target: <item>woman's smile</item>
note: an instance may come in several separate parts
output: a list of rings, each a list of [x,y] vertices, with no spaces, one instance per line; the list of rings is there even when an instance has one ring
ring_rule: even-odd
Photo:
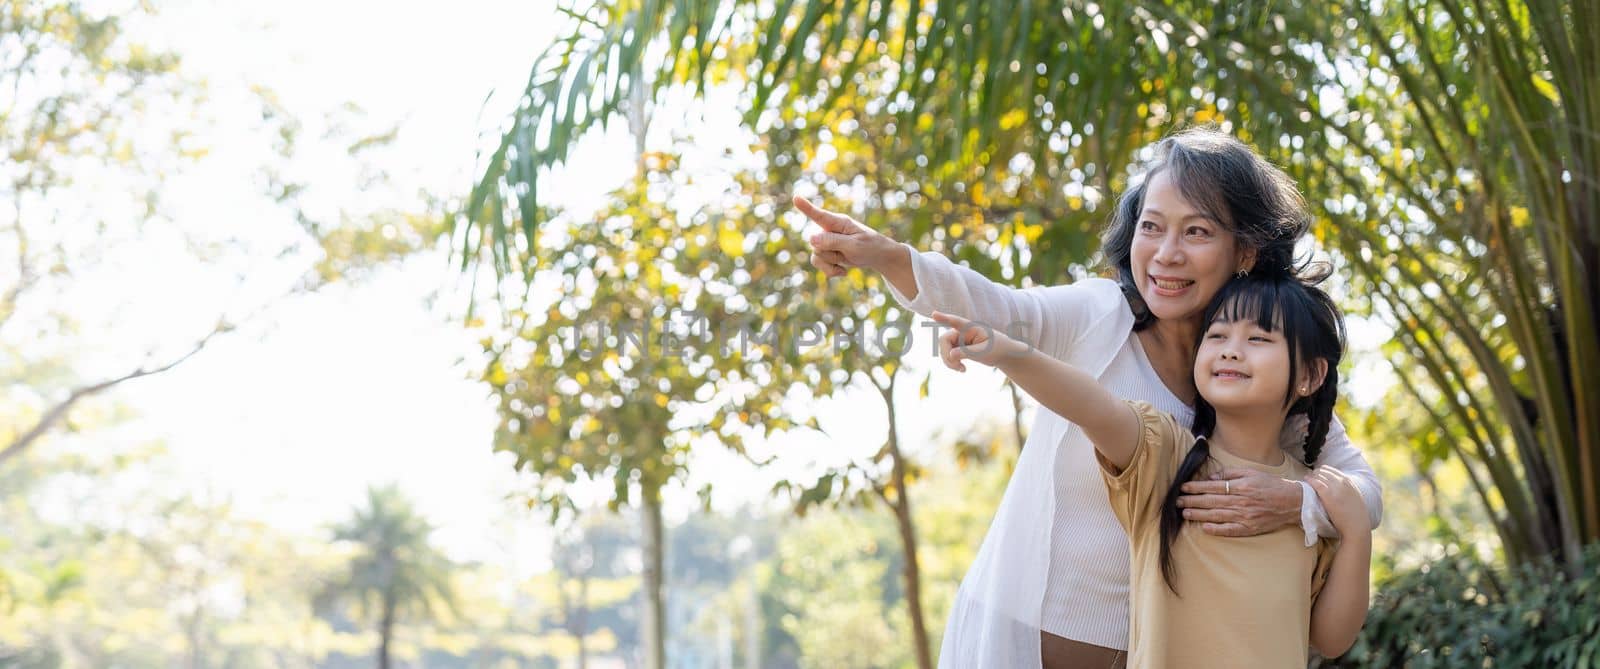
[[[1195,281],[1173,277],[1152,275],[1150,277],[1153,290],[1156,294],[1167,297],[1175,297],[1183,295],[1188,289],[1194,285]]]

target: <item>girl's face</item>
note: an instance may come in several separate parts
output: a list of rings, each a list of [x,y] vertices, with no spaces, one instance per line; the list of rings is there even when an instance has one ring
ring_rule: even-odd
[[[1150,312],[1160,320],[1179,320],[1197,317],[1231,275],[1245,268],[1234,235],[1217,221],[1196,210],[1184,197],[1166,169],[1157,173],[1146,187],[1142,211],[1131,242],[1130,265],[1136,285]]]
[[[1286,412],[1291,370],[1287,343],[1282,331],[1262,329],[1254,318],[1224,319],[1225,308],[1203,333],[1194,368],[1194,380],[1199,394],[1217,410]],[[1294,390],[1294,397],[1303,397],[1315,392],[1322,379],[1310,377],[1316,374],[1315,369],[1303,368]]]
[[[1219,314],[1200,339],[1200,351],[1195,357],[1195,388],[1206,401],[1219,410],[1241,411],[1252,410],[1287,410],[1283,398],[1290,385],[1290,350],[1281,331],[1263,330],[1254,318],[1237,318],[1226,320]]]

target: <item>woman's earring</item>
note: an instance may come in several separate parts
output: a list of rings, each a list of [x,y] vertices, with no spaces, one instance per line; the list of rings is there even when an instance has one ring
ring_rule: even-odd
[[[1242,278],[1246,276],[1249,270],[1246,269],[1242,268],[1237,270],[1235,274],[1235,278]]]

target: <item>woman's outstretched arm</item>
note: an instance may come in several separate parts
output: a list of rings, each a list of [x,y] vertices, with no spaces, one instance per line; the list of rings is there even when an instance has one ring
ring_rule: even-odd
[[[936,311],[931,318],[952,329],[940,336],[940,353],[946,365],[959,371],[966,370],[962,360],[971,360],[996,367],[1032,396],[1045,408],[1080,427],[1099,453],[1119,470],[1126,468],[1135,455],[1140,427],[1139,419],[1126,403],[1104,388],[1095,377],[1076,367],[1044,354],[1036,348],[964,318]]]
[[[1004,331],[1054,357],[1064,357],[1071,351],[1080,333],[1106,308],[1095,299],[1095,293],[1073,284],[1020,289],[1000,284],[935,252],[920,252],[842,214],[821,209],[797,196],[794,200],[796,208],[822,229],[809,236],[812,264],[832,278],[855,266],[879,272],[884,277],[893,298],[903,307],[926,317],[937,311],[956,315]]]

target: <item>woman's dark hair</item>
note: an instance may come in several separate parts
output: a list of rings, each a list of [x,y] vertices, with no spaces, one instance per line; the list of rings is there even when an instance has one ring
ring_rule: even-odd
[[[1329,296],[1310,282],[1287,276],[1264,276],[1253,273],[1227,282],[1206,308],[1199,337],[1203,338],[1210,324],[1252,320],[1265,330],[1281,333],[1288,347],[1289,381],[1284,400],[1290,415],[1307,414],[1308,428],[1304,446],[1304,464],[1313,467],[1327,436],[1337,395],[1338,368],[1345,345],[1345,329],[1342,314]],[[1191,481],[1210,457],[1210,438],[1216,423],[1216,411],[1203,396],[1197,397],[1192,432],[1197,440],[1181,463],[1162,503],[1160,519],[1160,558],[1163,577],[1176,594],[1173,581],[1172,546],[1185,522],[1177,505],[1183,483]],[[1295,386],[1304,371],[1312,369],[1318,361],[1325,361],[1327,369],[1321,385],[1308,397],[1296,397]]]
[[[1153,158],[1148,162],[1141,181],[1125,190],[1115,205],[1101,239],[1104,264],[1114,272],[1135,316],[1134,331],[1142,330],[1155,320],[1141,297],[1131,270],[1131,249],[1148,186],[1158,173],[1167,170],[1182,194],[1194,207],[1234,235],[1241,248],[1257,250],[1250,274],[1271,276],[1326,275],[1325,269],[1294,257],[1294,245],[1309,230],[1311,219],[1301,194],[1287,175],[1240,140],[1213,128],[1197,127],[1176,132],[1156,144]]]

